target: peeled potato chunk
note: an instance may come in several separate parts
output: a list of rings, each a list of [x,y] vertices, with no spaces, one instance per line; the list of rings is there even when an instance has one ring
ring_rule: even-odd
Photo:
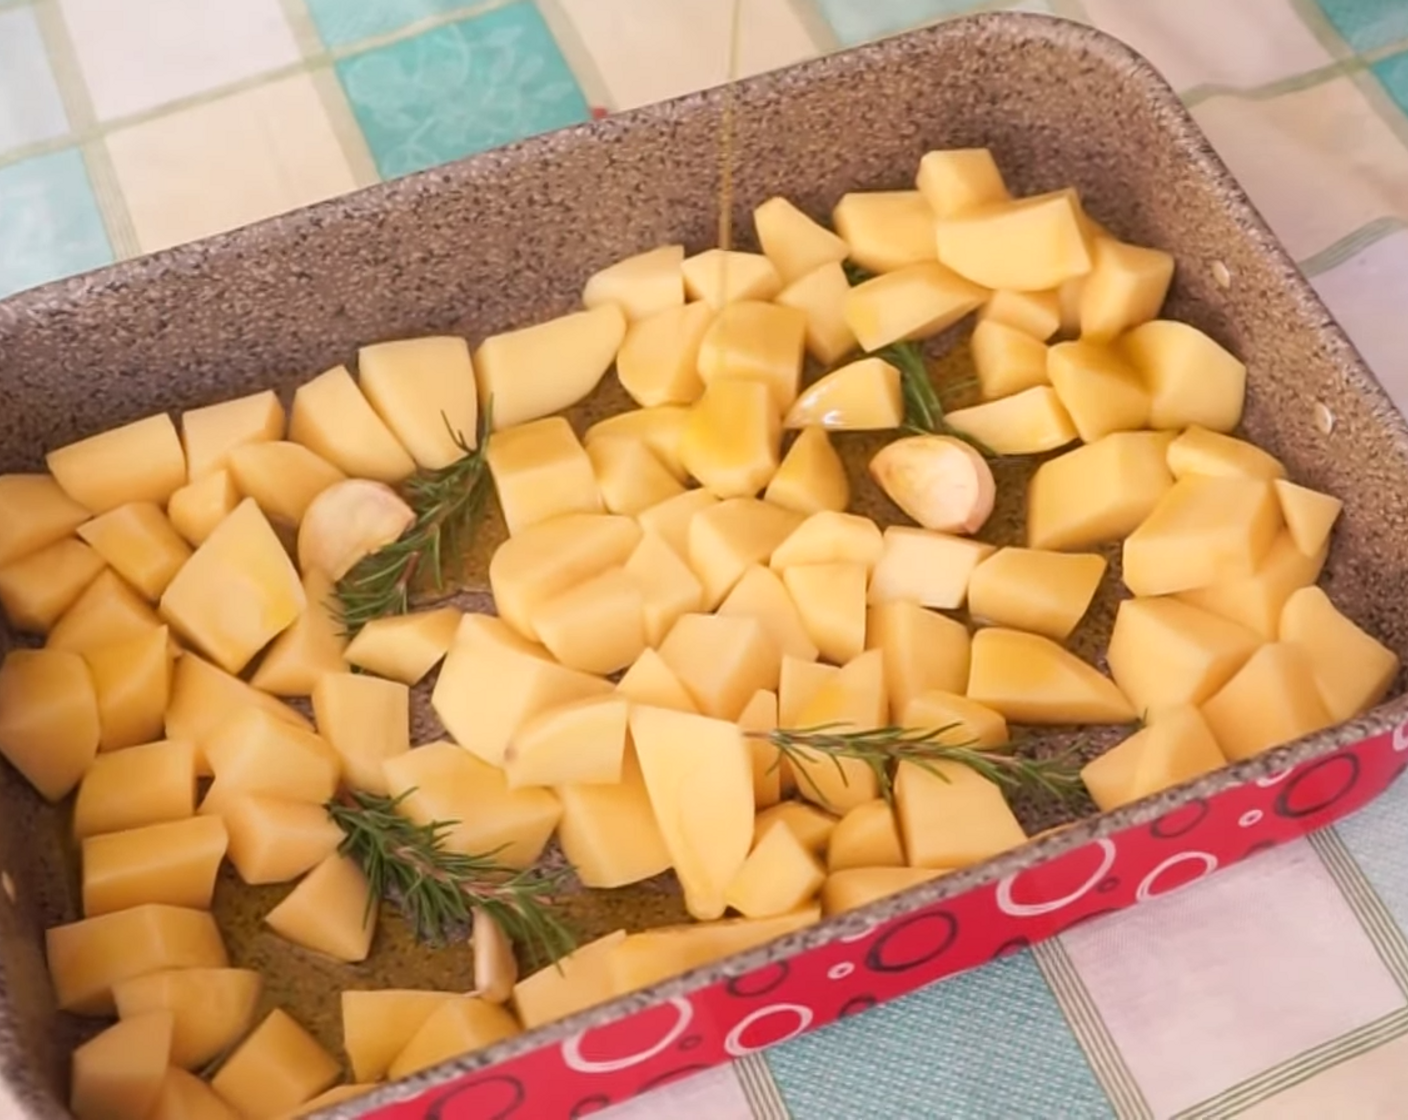
[[[1006,721],[1001,714],[954,691],[932,690],[917,695],[899,712],[899,721],[903,726],[945,731],[939,741],[981,749],[995,749],[1009,746],[1010,738]]]
[[[1107,566],[1105,559],[1097,554],[1078,554],[1005,547],[979,564],[969,579],[968,606],[972,616],[989,624],[1024,630],[1064,641],[1083,618],[1094,597]]]
[[[822,888],[821,897],[823,912],[829,917],[859,908],[932,880],[948,872],[949,868],[934,869],[921,867],[879,867],[875,868],[849,868],[830,874]]]
[[[1139,376],[1115,350],[1095,343],[1082,340],[1060,343],[1050,348],[1048,356],[1048,374],[1052,385],[1081,439],[1090,444],[1111,432],[1137,430],[1147,425],[1151,400]]]
[[[580,401],[593,391],[613,362],[626,334],[626,317],[619,306],[613,302],[484,339],[472,359],[477,374],[481,408],[492,402],[493,422],[496,431],[556,413]]]
[[[773,829],[754,847],[725,891],[725,899],[730,909],[750,918],[772,917],[795,911],[811,900],[825,880],[825,872],[819,861],[786,829]]]
[[[798,434],[766,488],[764,496],[769,503],[802,513],[814,513],[823,510],[843,511],[849,503],[850,488],[844,465],[823,428],[803,428]]]
[[[312,724],[299,712],[187,651],[177,661],[173,675],[170,705],[166,714],[166,733],[170,739],[187,742],[196,748],[197,773],[206,777],[211,773],[206,756],[206,747],[220,735],[225,725],[237,719],[246,708],[252,708],[296,728],[311,731]]]
[[[807,632],[823,658],[838,664],[844,664],[859,655],[864,648],[866,625],[867,566],[850,561],[818,564],[793,564],[782,570],[783,581]]]
[[[950,428],[977,441],[993,453],[1001,455],[1021,455],[1042,453],[1062,447],[1078,437],[1078,431],[1056,391],[1043,384],[1013,395],[947,413],[946,422]]]
[[[438,470],[454,464],[478,444],[478,404],[473,366],[467,341],[458,337],[438,336],[380,342],[358,350],[358,385],[370,406],[420,468]]]
[[[687,479],[688,473],[680,460],[679,448],[683,431],[691,410],[683,404],[664,404],[631,410],[607,417],[588,428],[583,437],[583,445],[589,447],[597,440],[611,438],[627,439],[645,444],[673,476],[682,482]]]
[[[309,696],[322,674],[347,672],[349,663],[345,656],[348,645],[340,608],[335,598],[335,583],[326,572],[314,568],[304,573],[302,582],[307,606],[296,621],[278,636],[265,652],[250,680],[257,689],[280,696]],[[419,619],[419,614],[374,620],[359,632],[359,637],[373,626]]]
[[[325,458],[299,443],[278,441],[240,447],[231,453],[229,471],[237,490],[254,501],[272,522],[295,527],[300,524],[307,509],[320,494],[335,484],[346,480],[347,475]]]
[[[86,838],[82,844],[84,914],[90,917],[151,903],[202,909],[209,908],[220,863],[225,855],[228,839],[223,821],[218,817],[208,816],[151,825],[127,831]]]
[[[791,832],[806,850],[819,857],[826,855],[838,818],[816,806],[805,802],[788,800],[760,812],[755,817],[753,841],[754,848],[774,829],[783,829]],[[840,670],[828,666],[834,674]]]
[[[388,989],[384,990],[344,990],[341,995],[342,1037],[354,1077],[360,1081],[373,1082],[383,1077],[394,1060],[429,1017],[447,1003],[460,997],[454,993],[441,991]]]
[[[1177,599],[1240,624],[1267,640],[1275,640],[1278,635],[1282,610],[1292,592],[1316,583],[1327,557],[1327,546],[1323,545],[1315,555],[1307,556],[1298,549],[1289,531],[1281,531],[1251,577],[1234,578],[1206,587],[1178,593]]]
[[[966,686],[969,666],[970,636],[962,623],[908,601],[898,600],[869,607],[867,615],[865,648],[881,650],[891,713],[898,717],[916,696],[934,689],[961,693]]]
[[[172,1066],[165,1071],[157,1099],[145,1120],[239,1120],[239,1114],[222,1100],[209,1086],[207,1082],[181,1068]]]
[[[285,411],[276,394],[270,389],[184,412],[181,417],[181,432],[189,480],[194,481],[208,474],[226,468],[231,451],[241,446],[282,439],[285,431]]]
[[[690,566],[703,585],[705,610],[716,607],[751,566],[765,561],[802,521],[801,515],[770,503],[742,497],[719,502],[698,512],[688,524],[687,557]]]
[[[337,849],[344,838],[342,831],[331,819],[323,805],[286,799],[270,794],[241,794],[228,799],[221,812],[229,838],[227,855],[243,881],[252,885],[289,881],[309,871]]]
[[[1048,349],[1044,342],[1016,326],[989,317],[980,319],[971,335],[970,347],[983,399],[989,401],[1016,394],[1035,387],[1050,384],[1048,373]],[[991,299],[984,310],[992,304]]]
[[[1032,292],[995,291],[978,312],[978,324],[989,323],[999,324],[1016,329],[1039,341],[1046,342],[1062,327],[1061,303],[1058,291]]]
[[[626,930],[616,930],[579,947],[551,966],[542,968],[516,983],[513,993],[513,1007],[526,1030],[564,1018],[581,1010],[607,1001],[613,996],[609,964],[610,952],[626,938]]]
[[[1149,426],[1160,429],[1181,429],[1195,424],[1217,432],[1229,432],[1240,422],[1245,395],[1246,367],[1237,358],[1196,328],[1183,322],[1154,319],[1135,328],[1120,338],[1121,349],[1142,376],[1151,396]]]
[[[873,568],[883,550],[883,538],[877,525],[867,517],[843,512],[821,511],[808,517],[774,550],[768,565],[777,572],[794,565],[845,562],[859,563],[869,570]]]
[[[915,184],[937,218],[954,216],[986,204],[1008,200],[1010,196],[991,151],[985,148],[933,150],[921,158]]]
[[[154,1011],[117,1023],[77,1048],[72,1057],[70,1108],[77,1120],[145,1120],[157,1100],[170,1056],[173,1018],[167,1011]]]
[[[587,449],[602,502],[608,512],[633,515],[683,493],[685,488],[645,444],[624,439],[596,439]]]
[[[44,633],[51,630],[106,569],[102,558],[86,544],[74,538],[66,538],[0,568],[0,607],[9,623],[17,629],[34,633]]]
[[[698,371],[699,347],[714,316],[713,308],[701,301],[665,308],[632,323],[627,331],[616,359],[617,376],[626,392],[642,407],[692,403],[704,390]]]
[[[990,858],[1026,842],[1027,837],[998,786],[962,764],[937,761],[932,770],[905,762],[897,767],[895,782],[896,813],[904,848],[910,866],[937,869],[963,868]]]
[[[995,550],[993,545],[918,528],[892,526],[883,531],[884,550],[873,572],[868,593],[868,602],[873,605],[908,599],[930,608],[957,609],[966,601],[969,580],[975,567]]]
[[[510,788],[529,786],[551,786],[580,782],[612,784],[620,781],[626,741],[627,702],[623,696],[608,694],[571,702],[549,709],[526,723],[518,730],[505,753],[504,770]]]
[[[217,780],[201,803],[201,813],[218,813],[226,800],[240,794],[266,793],[296,800],[320,804],[333,797],[341,770],[339,760],[324,740],[303,727],[294,725],[265,709],[248,707],[233,711],[205,740],[205,754]]]
[[[1049,638],[1008,629],[984,628],[973,636],[967,696],[999,712],[1010,721],[1032,724],[1094,724],[1130,722],[1137,711],[1114,682]]]
[[[168,500],[166,514],[171,526],[182,539],[194,547],[200,545],[218,525],[239,504],[240,496],[229,469],[222,469],[202,476],[175,491]]]
[[[386,792],[381,762],[409,750],[409,688],[403,683],[350,673],[324,674],[317,682],[311,697],[316,723],[322,736],[341,760],[344,778],[351,787],[381,794]]]
[[[781,754],[764,736],[778,729],[778,701],[777,690],[758,690],[740,713],[737,721],[740,727],[748,736],[753,769],[754,808],[764,808],[777,804],[781,797]]]
[[[243,1036],[252,1024],[263,983],[259,973],[246,969],[224,968],[165,969],[114,984],[113,994],[119,1017],[125,1020],[160,1010],[173,1016],[170,1063],[182,1069],[197,1069],[213,1060]]]
[[[661,981],[769,942],[816,923],[821,918],[821,908],[813,906],[775,917],[758,919],[739,918],[662,927],[628,935],[609,950],[612,996],[618,996],[657,984]]]
[[[500,1006],[472,996],[457,996],[434,1010],[387,1068],[387,1079],[397,1080],[449,1060],[494,1044],[518,1034],[521,1029],[511,1012]]]
[[[557,835],[563,854],[585,887],[612,889],[657,876],[669,868],[672,861],[654,814],[634,747],[628,745],[622,757],[620,782],[614,784],[570,783],[554,787],[562,809]],[[638,704],[653,704],[653,700],[632,698]]]
[[[79,527],[78,536],[87,542],[107,564],[151,601],[157,600],[176,573],[191,554],[191,550],[156,503],[138,502],[117,507]]]
[[[1338,498],[1314,491],[1278,477],[1273,483],[1287,529],[1298,550],[1306,556],[1314,556],[1326,546],[1333,528],[1344,506]]]
[[[766,301],[772,299],[782,288],[782,280],[774,264],[765,256],[755,253],[717,249],[710,249],[685,259],[681,266],[687,295],[692,299],[702,301],[716,312],[731,303],[742,300]]]
[[[401,481],[415,471],[415,462],[372,407],[345,367],[337,366],[307,382],[296,391],[290,416],[288,439],[304,446],[351,477],[393,483]]]
[[[446,654],[460,625],[462,614],[457,608],[449,607],[373,619],[363,626],[346,647],[345,662],[386,678],[410,686],[419,683]]]
[[[1224,755],[1231,761],[1239,761],[1330,726],[1335,720],[1322,700],[1312,660],[1301,645],[1274,641],[1260,647],[1233,677],[1200,708]]]
[[[956,323],[983,303],[988,293],[937,262],[929,261],[902,267],[859,284],[847,293],[843,307],[845,320],[863,349],[874,352],[893,342],[926,338]]]
[[[1105,812],[1222,768],[1227,762],[1209,726],[1197,708],[1189,705],[1179,705],[1158,711],[1157,719],[1082,768],[1081,777],[1097,806]]]
[[[69,608],[50,629],[46,644],[49,649],[85,653],[91,650],[143,637],[162,627],[162,622],[151,606],[111,569],[103,569],[87,586]]]
[[[187,481],[186,458],[171,417],[163,413],[108,430],[49,452],[45,459],[51,475],[69,497],[96,515],[130,502],[147,501],[162,504]]]
[[[787,284],[823,265],[843,261],[850,251],[846,241],[805,214],[786,198],[776,195],[756,207],[753,213],[754,226],[763,252],[776,268],[783,283]]]
[[[1150,432],[1115,433],[1040,464],[1027,487],[1027,547],[1042,549],[1081,550],[1128,536],[1145,520],[1175,482],[1165,461],[1169,435]]]
[[[1065,190],[1013,201],[998,201],[938,220],[937,225],[938,260],[959,275],[986,288],[1019,291],[1044,291],[1091,272],[1092,262],[1084,231],[1079,203],[1072,192]]]
[[[1156,317],[1162,307],[1174,273],[1174,257],[1166,252],[1125,243],[1109,237],[1096,236],[1091,245],[1093,266],[1081,289],[1078,309],[1081,339],[1096,342],[1111,342],[1126,331]]]
[[[832,219],[837,231],[847,243],[849,260],[869,271],[879,273],[890,272],[916,263],[935,261],[934,213],[919,190],[850,192],[842,197],[833,210]]]
[[[340,1066],[300,1024],[279,1007],[265,1018],[224,1063],[211,1081],[211,1086],[219,1096],[245,1117],[280,1117],[311,1099],[337,1081]]]
[[[0,753],[45,799],[55,803],[67,795],[78,783],[95,759],[100,739],[100,724],[95,685],[85,661],[77,655],[60,650],[14,650],[8,653],[0,664]]]
[[[82,653],[90,671],[97,700],[101,732],[99,746],[100,751],[111,751],[153,741],[161,735],[170,695],[173,659],[167,627],[158,627],[139,637],[87,650]]]
[[[776,688],[779,682],[781,652],[757,618],[743,616],[686,614],[680,618],[659,648],[660,657],[676,675],[703,714],[723,720],[735,720],[758,690]]]
[[[857,805],[844,815],[832,831],[827,849],[827,869],[830,874],[850,868],[879,867],[903,867],[906,862],[895,814],[887,802],[878,799]]]
[[[632,255],[598,271],[588,278],[582,293],[583,306],[589,310],[610,302],[619,306],[629,322],[634,323],[665,310],[684,305],[684,284],[681,269],[685,254],[683,245],[671,244]]]
[[[1333,721],[1337,723],[1352,719],[1375,707],[1387,694],[1399,669],[1399,656],[1366,632],[1340,612],[1322,589],[1310,586],[1294,591],[1285,602],[1280,621],[1279,640],[1301,648],[1309,659],[1320,694]]]
[[[0,567],[10,563],[67,537],[91,516],[86,509],[67,495],[50,474],[0,474]]]
[[[721,498],[754,496],[768,484],[780,463],[781,422],[775,399],[768,385],[757,381],[719,378],[710,384],[691,412],[680,440],[680,458],[685,467],[707,490]]]
[[[567,420],[557,415],[499,431],[488,445],[487,460],[507,527],[512,536],[537,523],[568,513],[598,513],[604,509],[592,463]]]
[[[1278,460],[1251,443],[1194,425],[1180,434],[1169,446],[1167,454],[1169,468],[1175,478],[1180,480],[1189,475],[1206,475],[1275,481],[1285,479],[1285,468]]]
[[[860,654],[819,686],[796,715],[795,728],[805,729],[825,726],[848,725],[858,731],[887,726],[888,705],[883,674],[883,656],[879,650],[869,650]],[[876,776],[865,763],[853,758],[834,759],[830,756],[798,754],[788,760],[797,777],[798,792],[805,798],[835,813],[845,813],[856,805],[875,798],[879,792]]]
[[[955,437],[925,434],[905,437],[887,444],[871,459],[868,472],[889,498],[922,527],[949,533],[970,534],[978,531],[991,515],[997,493],[992,471],[983,455],[969,443]]]
[[[791,429],[814,426],[834,430],[885,430],[899,427],[904,421],[899,369],[883,359],[871,357],[860,359],[827,374],[806,388],[792,405],[784,420],[784,427]]]
[[[345,962],[358,962],[366,959],[375,933],[377,909],[368,905],[370,888],[360,868],[350,858],[334,852],[313,869],[263,920],[274,932],[300,946]]]
[[[701,610],[703,601],[703,586],[684,560],[659,536],[645,534],[622,569],[639,593],[645,644],[652,648],[660,644],[681,615]],[[636,655],[636,664],[645,652]]]
[[[822,265],[791,282],[774,300],[780,305],[802,311],[807,317],[806,346],[809,353],[822,364],[830,366],[855,349],[857,344],[854,333],[846,321],[844,313],[845,301],[851,285],[839,261]]]
[[[759,564],[749,568],[716,610],[720,617],[745,617],[755,619],[783,655],[806,661],[815,660],[819,653],[818,647],[809,635],[798,607],[782,580],[774,571]]]
[[[724,377],[755,380],[767,385],[779,414],[789,408],[797,396],[804,355],[806,316],[804,312],[778,304],[756,301],[735,301],[720,310],[703,337],[698,354],[699,375],[706,386]]]
[[[185,742],[164,740],[99,755],[84,773],[74,806],[73,834],[76,839],[187,818],[194,814],[196,782],[194,746]]]

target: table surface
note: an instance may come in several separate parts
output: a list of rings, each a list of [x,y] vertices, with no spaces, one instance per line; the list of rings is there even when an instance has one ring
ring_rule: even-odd
[[[716,84],[726,78],[729,0],[36,0],[0,0],[0,295],[248,222],[539,132]],[[1408,1116],[1408,789],[1401,786],[1347,822],[1154,901],[840,1024],[605,1112],[614,1120],[665,1115],[714,1120],[928,1117],[1016,1120],[1115,1117],[1387,1118]],[[1400,325],[1408,283],[1408,0],[1037,0],[1020,4],[955,0],[744,0],[743,69],[751,74],[969,11],[1019,7],[1089,21],[1131,43],[1160,67],[1399,404],[1408,404],[1408,334]]]

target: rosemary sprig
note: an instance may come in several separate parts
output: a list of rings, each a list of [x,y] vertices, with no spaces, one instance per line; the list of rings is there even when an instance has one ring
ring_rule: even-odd
[[[916,342],[896,342],[881,348],[873,354],[899,369],[904,408],[905,428],[914,433],[950,434],[943,405],[931,378],[920,347]]]
[[[1085,789],[1080,777],[1078,760],[1069,752],[1050,759],[1035,759],[974,749],[971,743],[941,742],[962,725],[953,724],[935,728],[907,728],[893,726],[847,731],[851,724],[831,723],[803,729],[784,729],[752,733],[754,737],[765,739],[794,764],[794,772],[824,801],[824,795],[803,763],[813,763],[830,758],[845,783],[846,776],[840,760],[853,759],[863,762],[875,776],[882,796],[893,803],[892,766],[901,762],[912,763],[946,780],[950,780],[934,763],[951,762],[964,765],[1007,792],[1042,791],[1068,803],[1078,800]]]
[[[457,821],[436,821],[420,826],[396,810],[411,789],[394,798],[352,790],[325,804],[326,811],[345,835],[339,850],[360,865],[371,887],[368,914],[382,898],[391,902],[411,924],[419,940],[440,945],[467,934],[473,910],[482,909],[511,940],[545,962],[555,962],[575,947],[575,936],[551,911],[552,898],[562,887],[562,875],[506,868],[495,859],[498,850],[483,854],[463,854],[444,850],[444,835]]]
[[[462,555],[461,547],[480,519],[492,488],[486,455],[492,424],[492,399],[481,412],[477,444],[472,450],[459,432],[450,433],[465,455],[442,470],[419,470],[402,484],[401,493],[417,517],[401,537],[359,561],[335,586],[335,595],[346,635],[351,638],[371,619],[408,612],[413,584],[420,573],[429,572],[437,590],[443,586],[445,559]]]

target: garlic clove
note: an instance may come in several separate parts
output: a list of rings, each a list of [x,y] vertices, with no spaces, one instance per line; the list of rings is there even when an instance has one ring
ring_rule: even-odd
[[[472,942],[475,990],[471,994],[490,1003],[503,1004],[509,1000],[518,977],[518,965],[512,946],[500,925],[481,908],[474,908],[472,923]]]
[[[965,441],[951,436],[919,435],[895,440],[875,455],[868,466],[872,477],[895,504],[922,527],[943,532],[971,535],[980,529],[992,513],[997,490],[991,468],[980,452]]]
[[[415,520],[415,512],[392,488],[382,483],[363,479],[350,479],[328,486],[309,504],[299,528],[296,552],[300,569],[305,575],[313,570],[321,571],[335,582],[343,577],[359,560],[398,539]]]

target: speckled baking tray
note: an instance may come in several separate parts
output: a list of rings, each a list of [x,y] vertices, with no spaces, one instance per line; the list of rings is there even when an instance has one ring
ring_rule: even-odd
[[[1126,46],[1080,25],[1031,15],[974,16],[755,79],[736,86],[734,229],[748,230],[751,207],[779,192],[820,217],[846,190],[908,187],[922,153],[936,147],[991,146],[1016,192],[1077,186],[1091,213],[1121,237],[1174,251],[1179,265],[1167,313],[1201,327],[1247,361],[1251,377],[1244,427],[1301,481],[1347,499],[1324,581],[1342,610],[1400,653],[1408,656],[1408,562],[1400,545],[1408,519],[1408,429],[1164,82]],[[718,230],[722,93],[713,91],[524,142],[220,237],[39,289],[0,304],[0,471],[39,467],[43,450],[162,409],[180,410],[273,385],[283,391],[377,339],[443,331],[477,338],[572,309],[587,275],[615,258],[665,242],[705,248]],[[1393,699],[1368,716],[1111,814],[1089,818],[997,859],[385,1088],[336,1112],[395,1120],[578,1116],[817,1027],[1168,890],[1339,818],[1378,794],[1408,766],[1408,698]],[[0,767],[0,1114],[62,1118],[67,1051],[93,1024],[56,1014],[43,959],[43,928],[77,917],[65,808],[45,808],[11,769]],[[371,963],[358,969],[285,959],[244,920],[287,887],[242,903],[227,881],[216,893],[235,961],[273,974],[273,991],[335,1048],[322,1008],[342,985],[469,986],[463,952],[431,960],[407,952],[385,921]],[[588,926],[674,918],[677,904],[640,893],[588,919]],[[610,396],[591,401],[573,420],[613,406]],[[0,657],[14,639],[0,630]]]

